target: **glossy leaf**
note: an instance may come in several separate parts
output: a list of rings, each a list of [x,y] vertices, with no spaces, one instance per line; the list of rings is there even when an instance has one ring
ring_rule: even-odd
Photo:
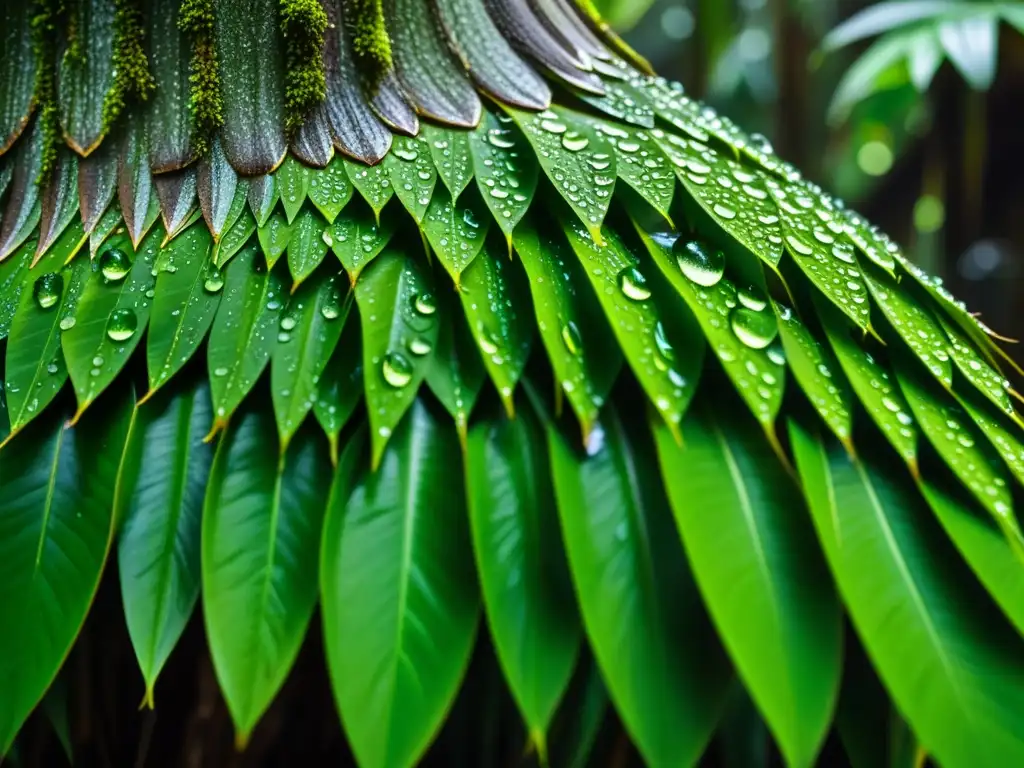
[[[103,140],[105,127],[104,105],[106,93],[114,86],[115,78],[114,48],[116,0],[98,0],[77,5],[71,11],[74,17],[71,21],[76,31],[76,45],[80,47],[78,55],[62,55],[59,63],[57,103],[61,127],[68,144],[80,155],[87,155]]]
[[[459,294],[470,330],[478,346],[487,371],[507,408],[511,413],[513,392],[527,362],[533,336],[525,312],[525,293],[522,277],[495,240],[491,239],[462,274],[460,280]]]
[[[79,632],[97,588],[113,534],[113,499],[121,451],[127,434],[132,402],[130,394],[119,392],[73,428],[65,428],[64,415],[55,409],[29,427],[0,453],[0,533],[0,596],[0,673],[4,680],[4,695],[0,699],[0,754],[7,754],[19,728],[51,684]]]
[[[331,225],[352,198],[353,187],[340,157],[334,157],[323,171],[312,173],[307,194],[308,198]]]
[[[264,225],[259,227],[257,232],[260,248],[268,266],[272,269],[280,258],[285,252],[295,229],[287,220],[284,214],[279,210],[275,210],[270,216]]]
[[[760,348],[765,337],[757,337],[755,347],[741,339],[733,329],[732,312],[739,308],[736,286],[728,279],[717,275],[712,285],[702,285],[687,277],[682,268],[687,259],[691,245],[676,232],[648,234],[638,229],[654,261],[691,310],[716,356],[751,411],[771,435],[774,422],[781,407],[785,377],[784,359],[769,343]],[[708,245],[697,242],[697,249],[711,249]],[[770,332],[775,325],[769,321],[766,326]],[[712,282],[710,273],[703,281]],[[757,315],[770,311],[764,308]]]
[[[378,221],[364,204],[355,204],[348,207],[325,232],[325,236],[329,241],[329,247],[341,262],[353,284],[357,280],[363,268],[384,249],[390,240],[396,228],[396,216],[386,215]]]
[[[583,120],[564,110],[549,110],[536,114],[508,110],[532,146],[545,173],[554,187],[579,218],[596,242],[602,243],[601,227],[611,201],[617,170],[614,150],[608,141]]]
[[[361,433],[347,446],[331,492],[320,560],[320,582],[326,653],[333,691],[348,739],[361,766],[415,765],[439,728],[465,673],[474,639],[479,607],[463,493],[458,473],[448,473],[448,482],[436,482],[440,473],[447,473],[459,450],[454,430],[432,415],[424,404],[416,401],[394,435],[376,471],[370,471],[365,460],[365,438]]]
[[[422,224],[422,231],[442,265],[458,286],[461,275],[482,250],[490,225],[490,219],[484,215],[479,199],[471,194],[465,195],[455,204],[447,190],[437,190],[433,196]]]
[[[272,349],[277,341],[279,320],[286,293],[279,271],[268,270],[258,263],[258,251],[250,247],[242,251],[227,268],[221,302],[211,328],[207,350],[207,366],[209,371],[216,426],[222,427],[254,385],[269,361]]]
[[[59,393],[68,378],[67,369],[61,349],[61,334],[64,326],[72,322],[89,270],[87,261],[78,258],[67,267],[63,266],[84,244],[85,236],[80,223],[73,224],[28,275],[11,326],[11,335],[6,352],[5,379],[10,429],[16,431],[40,414]]]
[[[724,701],[731,674],[709,626],[673,528],[671,514],[659,481],[649,437],[639,434],[630,439],[614,411],[606,408],[603,424],[596,428],[591,455],[582,457],[551,429],[548,437],[554,485],[565,546],[587,636],[620,716],[646,762],[656,765],[688,765],[697,761],[711,736]]]
[[[480,193],[507,240],[511,241],[513,231],[529,209],[535,192],[539,175],[539,167],[524,136],[513,124],[512,117],[485,111],[480,126],[468,136],[475,177]]]
[[[328,438],[332,463],[338,464],[338,437],[362,399],[364,378],[361,345],[361,330],[358,313],[350,313],[345,322],[341,337],[332,355],[327,362],[316,386],[315,397],[312,408],[314,414]]]
[[[305,202],[312,178],[318,174],[295,159],[289,156],[284,161],[273,176],[275,187],[280,196],[280,200],[289,224],[292,224],[296,216],[303,206]]]
[[[243,745],[284,681],[302,642],[317,599],[317,573],[316,558],[329,487],[329,468],[323,447],[309,434],[298,434],[285,452],[279,452],[276,440],[267,437],[274,432],[273,418],[266,404],[253,404],[227,429],[218,445],[203,506],[201,556],[203,607],[208,641],[215,671],[236,728],[236,742]]]
[[[798,492],[769,445],[742,413],[732,417],[715,414],[707,401],[690,413],[683,425],[683,449],[665,429],[655,428],[662,471],[688,559],[719,635],[748,691],[771,729],[789,765],[813,765],[829,727],[838,690],[841,668],[842,615],[803,508],[793,501]]]
[[[155,283],[154,264],[163,234],[159,227],[148,235],[135,254],[127,275],[121,270],[103,272],[118,254],[125,261],[133,249],[125,236],[116,236],[94,263],[74,315],[75,324],[63,332],[61,342],[67,367],[78,401],[79,415],[107,388],[129,360],[144,334],[151,312],[150,294]]]
[[[468,133],[464,131],[443,129],[426,123],[422,130],[422,138],[429,150],[435,167],[442,181],[456,201],[473,178],[473,165],[470,149]]]
[[[428,145],[424,139],[399,136],[394,139],[391,150],[384,160],[384,165],[387,169],[389,178],[396,195],[417,224],[422,224],[437,181],[437,173]]]
[[[600,120],[594,120],[593,124],[600,134],[605,137],[615,150],[618,176],[671,224],[670,208],[674,198],[676,183],[673,166],[665,152],[648,131]]]
[[[211,327],[221,299],[224,277],[210,262],[211,236],[205,226],[193,225],[160,252],[151,320],[147,340],[147,363],[149,387],[152,392],[164,385],[191,359]]]
[[[829,449],[797,427],[790,431],[798,464],[816,528],[846,608],[874,665],[902,714],[936,760],[944,764],[1013,764],[1024,758],[1024,740],[1014,714],[1024,702],[1024,672],[1019,640],[965,572],[907,479],[885,469],[885,456],[873,457],[866,465],[852,463],[847,456]]]
[[[118,544],[118,565],[125,616],[131,640],[146,686],[146,701],[152,708],[154,684],[190,618],[200,590],[200,534],[203,500],[213,456],[213,447],[202,441],[213,420],[208,385],[188,382],[139,406],[134,415],[118,478],[115,508],[122,522]]]
[[[314,210],[306,208],[298,216],[294,222],[287,248],[287,258],[289,269],[293,278],[293,292],[319,266],[326,254],[328,246],[323,238],[326,226],[324,219]]]
[[[436,346],[438,327],[432,281],[421,270],[416,262],[396,251],[389,250],[379,256],[361,276],[355,287],[355,295],[361,315],[364,378],[373,451],[373,466],[377,467],[390,436],[414,400],[420,384],[429,369],[431,354]]]
[[[338,278],[312,280],[294,294],[281,320],[281,331],[272,352],[271,375],[271,387],[275,414],[282,445],[286,447],[312,407],[317,394],[318,384],[340,338],[351,305],[350,296],[341,296]],[[348,353],[356,357],[354,349]]]
[[[382,163],[377,165],[368,167],[364,165],[351,162],[346,159],[344,163],[346,172],[355,188],[370,206],[379,221],[381,212],[394,193],[394,189],[389,178],[386,165]]]
[[[483,361],[467,324],[465,314],[459,310],[452,296],[442,291],[437,297],[439,318],[438,340],[425,381],[430,389],[454,419],[461,441],[465,443],[470,415],[481,392],[485,376]]]
[[[541,756],[546,755],[546,738],[555,710],[570,681],[580,644],[580,630],[558,527],[558,518],[543,431],[529,407],[524,407],[514,419],[496,419],[474,428],[468,443],[466,473],[473,544],[487,618],[505,676],[525,720],[532,741]]]

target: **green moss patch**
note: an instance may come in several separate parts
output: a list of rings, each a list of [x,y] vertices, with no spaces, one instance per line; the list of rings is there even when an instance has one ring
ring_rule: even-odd
[[[325,73],[322,55],[325,34],[328,22],[327,17],[318,0],[281,0],[280,26],[285,39],[287,70],[285,84],[285,129],[289,134],[298,128],[312,108],[324,100],[326,93]]]

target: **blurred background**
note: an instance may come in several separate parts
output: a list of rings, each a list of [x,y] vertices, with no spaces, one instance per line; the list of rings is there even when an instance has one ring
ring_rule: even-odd
[[[765,133],[781,155],[893,236],[919,264],[938,276],[995,330],[1018,339],[1024,338],[1024,58],[1024,1],[980,0],[594,0],[627,42],[647,57],[660,74],[683,83],[691,94],[708,102],[750,132]],[[1024,360],[1019,346],[1010,352]]]

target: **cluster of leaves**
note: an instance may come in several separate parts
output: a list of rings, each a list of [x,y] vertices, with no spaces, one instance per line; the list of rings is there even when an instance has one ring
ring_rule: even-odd
[[[1024,764],[1021,533],[1015,512],[1024,480],[1024,449],[1002,351],[985,328],[883,234],[782,162],[768,145],[664,82],[611,57],[565,76],[581,84],[549,108],[484,107],[474,89],[463,100],[423,99],[473,126],[467,131],[412,117],[416,136],[387,134],[383,161],[369,166],[330,151],[319,169],[289,157],[269,174],[241,176],[230,158],[263,162],[278,152],[275,115],[244,125],[240,83],[226,83],[233,116],[196,165],[151,171],[163,145],[188,146],[149,116],[127,113],[120,158],[63,150],[45,188],[34,183],[44,150],[34,123],[4,162],[0,259],[0,336],[4,337],[0,472],[0,753],[51,684],[82,625],[110,551],[116,548],[127,623],[149,700],[199,597],[219,685],[243,745],[288,675],[317,604],[322,612],[327,663],[344,730],[360,765],[412,765],[424,753],[462,684],[482,613],[506,681],[539,756],[548,753],[552,719],[587,646],[629,735],[649,764],[693,764],[707,747],[737,680],[749,695],[789,764],[811,765],[834,725],[853,756],[879,765],[876,742],[841,699],[855,697],[867,671],[844,676],[844,619],[853,627],[884,687],[875,710],[894,707],[925,750],[947,765]],[[89,137],[96,117],[69,100],[64,120]],[[417,82],[406,38],[396,34],[395,69]]]

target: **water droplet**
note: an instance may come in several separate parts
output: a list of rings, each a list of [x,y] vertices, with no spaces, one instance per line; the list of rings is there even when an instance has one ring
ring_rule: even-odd
[[[33,294],[36,302],[41,309],[49,309],[56,305],[60,298],[63,287],[63,279],[59,274],[52,272],[43,274],[34,282]]]
[[[786,240],[795,253],[805,256],[811,256],[814,252],[813,247],[795,235],[791,234],[786,235]]]
[[[408,149],[397,147],[392,150],[394,154],[401,159],[409,162],[414,161],[418,158],[418,152],[413,149]]]
[[[434,297],[429,293],[424,293],[416,296],[414,302],[414,307],[416,311],[422,315],[429,316],[435,314],[437,308]]]
[[[762,311],[754,311],[744,306],[735,308],[730,316],[730,324],[734,333],[741,342],[752,349],[763,349],[769,346],[777,335],[778,331],[777,321],[773,313]]]
[[[224,277],[222,272],[218,269],[211,266],[204,281],[204,289],[210,293],[218,293],[224,287]]]
[[[330,320],[337,319],[341,313],[341,302],[337,291],[332,289],[320,309],[321,314],[325,319]]]
[[[654,339],[657,350],[666,363],[671,363],[675,361],[675,351],[667,339],[665,333],[664,325],[660,321],[655,325],[654,335]]]
[[[76,322],[76,318],[70,315],[65,317],[60,320],[59,325],[60,329],[65,331],[69,330],[75,326]]]
[[[634,301],[645,301],[651,297],[651,291],[648,286],[646,277],[635,267],[628,267],[619,273],[617,280],[620,289],[625,296]]]
[[[388,352],[385,356],[382,365],[382,374],[386,382],[393,387],[400,389],[408,385],[412,378],[413,370],[412,366],[406,358],[397,352]]]
[[[134,310],[127,308],[122,308],[114,310],[108,319],[106,331],[108,337],[113,341],[118,342],[125,341],[132,337],[136,331],[138,326],[138,321]]]
[[[561,332],[561,337],[566,348],[572,355],[579,355],[581,348],[581,339],[579,330],[574,322],[570,321],[562,325]]]
[[[767,300],[761,291],[755,286],[751,285],[744,289],[740,289],[737,294],[740,303],[745,307],[756,312],[759,312],[765,309],[767,305]]]
[[[737,214],[735,210],[720,203],[716,203],[713,208],[715,214],[724,219],[731,220],[735,218]]]
[[[132,264],[130,257],[122,250],[118,248],[110,248],[104,252],[100,258],[100,271],[104,278],[109,282],[117,282],[123,279],[127,275],[131,268]]]
[[[417,356],[423,356],[430,353],[432,349],[432,345],[426,340],[418,338],[415,338],[409,342],[408,347],[411,353]]]
[[[700,241],[685,242],[680,249],[677,242],[677,262],[680,269],[687,278],[696,284],[706,287],[713,287],[723,278],[725,266],[725,257],[724,253]]]
[[[563,134],[562,139],[562,146],[567,150],[573,152],[577,152],[585,148],[589,145],[589,139],[577,132],[574,131]]]
[[[566,125],[550,119],[545,119],[540,123],[540,127],[544,130],[548,132],[556,135],[565,133],[567,129]]]
[[[290,331],[294,329],[297,324],[297,319],[293,316],[289,315],[282,318],[280,322],[280,326],[281,330],[286,331]]]

